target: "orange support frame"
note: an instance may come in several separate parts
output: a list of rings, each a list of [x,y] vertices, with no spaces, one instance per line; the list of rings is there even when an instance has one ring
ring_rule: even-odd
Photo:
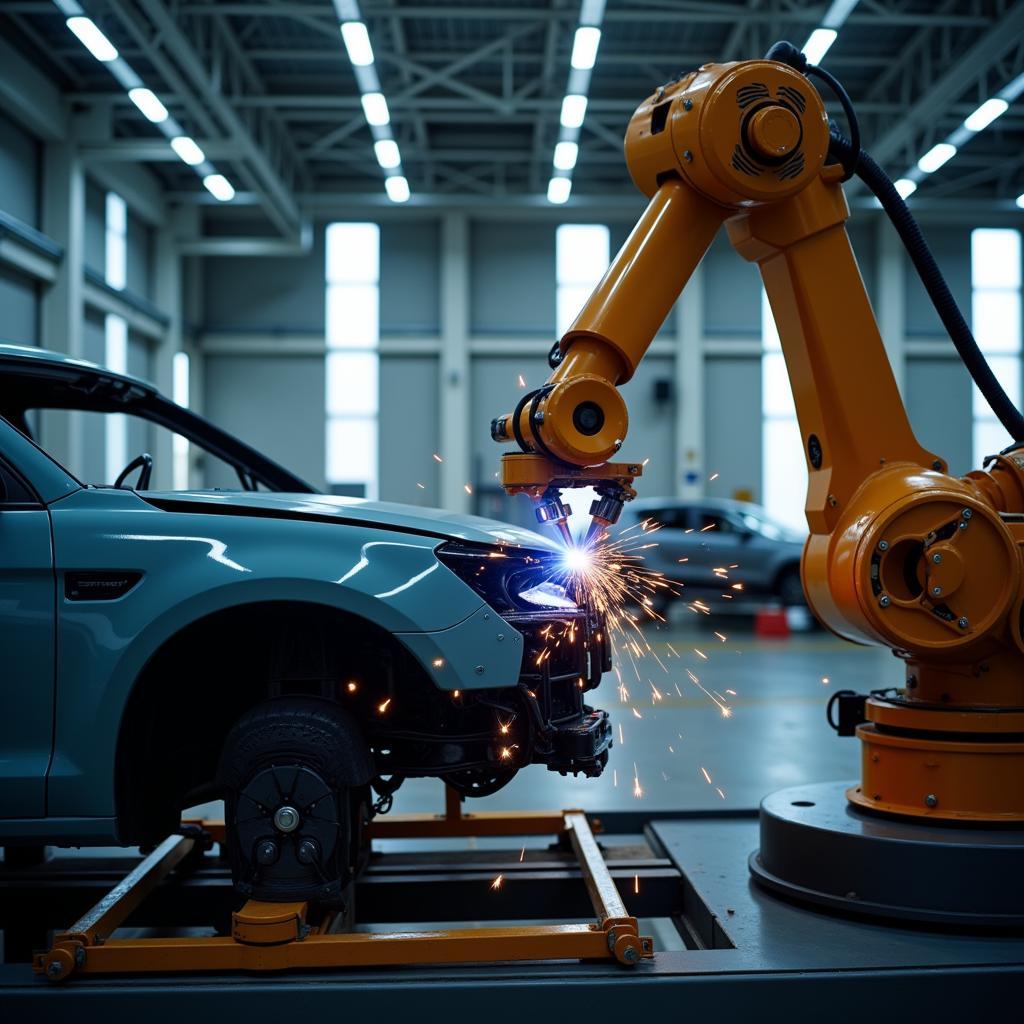
[[[462,814],[458,793],[447,790],[445,815],[408,815],[370,825],[369,838],[401,838],[536,835],[566,835],[576,853],[596,919],[588,923],[375,933],[334,932],[340,919],[333,914],[311,923],[308,904],[248,902],[233,915],[231,937],[119,939],[110,936],[193,848],[195,838],[172,835],[137,866],[110,894],[65,932],[57,935],[49,951],[35,955],[33,969],[55,982],[78,974],[248,971],[545,960],[607,960],[630,966],[653,956],[653,940],[639,934],[638,920],[628,915],[583,811]],[[223,822],[201,822],[215,841],[224,842]]]

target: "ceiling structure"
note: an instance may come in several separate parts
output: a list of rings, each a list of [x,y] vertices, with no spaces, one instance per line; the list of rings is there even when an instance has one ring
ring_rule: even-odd
[[[351,63],[346,53],[333,0],[80,0],[81,6],[238,191],[233,204],[258,207],[281,236],[293,236],[307,212],[326,203],[388,203]],[[414,204],[545,205],[580,0],[365,0],[360,5]],[[1024,70],[1024,4],[1010,0],[859,0],[822,63],[845,84],[858,109],[865,145],[895,179]],[[607,0],[569,205],[595,205],[634,196],[622,157],[622,135],[631,112],[658,84],[703,62],[759,56],[778,38],[802,44],[830,6],[793,0]],[[216,204],[109,73],[66,28],[65,17],[51,0],[2,0],[0,34],[54,80],[98,135],[83,134],[87,159],[147,161],[172,197],[181,201]],[[1024,97],[921,184],[913,202],[1009,209],[1024,190]]]

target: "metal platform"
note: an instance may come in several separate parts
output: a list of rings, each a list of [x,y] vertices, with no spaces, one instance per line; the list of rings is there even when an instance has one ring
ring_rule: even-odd
[[[713,1014],[719,1019],[827,1016],[830,1022],[863,1021],[868,998],[873,1020],[906,1020],[908,1011],[940,1020],[1014,1019],[1024,987],[1024,935],[881,924],[810,908],[765,892],[751,880],[746,861],[759,842],[755,816],[656,816],[602,814],[604,858],[628,912],[644,920],[671,918],[686,949],[658,950],[654,958],[631,967],[581,961],[285,972],[86,977],[56,987],[34,977],[27,962],[0,966],[0,1006],[6,1019],[44,1021],[86,1008],[92,1015],[136,1013],[148,1023],[258,1013],[261,1020],[319,1014],[389,1020],[415,1012],[417,1019],[472,1019],[496,1022],[632,1013]],[[558,848],[526,850],[510,842],[507,849],[390,853],[373,862],[357,886],[361,919],[375,918],[377,928],[434,923],[574,919],[588,911],[586,887],[572,852]],[[30,919],[37,928],[65,926],[73,908],[84,909],[123,875],[125,861],[63,856],[43,865],[0,872],[0,922],[6,929]],[[215,864],[189,877],[167,881],[128,925],[172,929],[193,928],[209,919],[211,906],[228,916],[234,900],[225,868]],[[31,936],[14,931],[12,952],[24,955]],[[499,872],[505,879],[500,895],[489,889]]]

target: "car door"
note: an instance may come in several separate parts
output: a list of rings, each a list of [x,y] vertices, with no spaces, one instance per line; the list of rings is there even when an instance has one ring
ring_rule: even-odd
[[[657,547],[642,552],[646,567],[663,572],[670,579],[687,585],[694,579],[694,568],[691,557],[697,544],[690,528],[688,507],[681,505],[667,505],[660,508],[644,510],[641,517],[659,525],[660,529],[652,532],[649,541],[643,539],[641,543],[656,543]],[[633,531],[628,535],[640,537],[639,531]]]
[[[54,703],[55,585],[49,512],[19,474],[0,455],[0,657],[4,663],[0,675],[0,818],[44,817],[46,776],[51,753]]]
[[[742,534],[735,521],[727,511],[715,507],[694,506],[689,511],[688,532],[687,537],[690,542],[691,587],[724,593],[743,577],[740,569],[731,568],[738,564],[742,565]]]

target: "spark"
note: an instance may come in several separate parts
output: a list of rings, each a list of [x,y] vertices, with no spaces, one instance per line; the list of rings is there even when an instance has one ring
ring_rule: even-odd
[[[624,746],[624,741],[623,728],[621,723],[618,723],[619,739],[620,746]]]
[[[618,783],[617,774],[617,770],[613,768],[613,787],[617,787]]]
[[[416,484],[417,488],[421,489],[425,489],[425,484],[418,482]]]
[[[715,631],[714,635],[723,643],[727,641],[727,637],[719,632]]]
[[[439,668],[443,667],[444,663],[444,658],[435,658],[432,662],[433,668]]]
[[[694,652],[701,658],[704,660],[708,660],[708,656],[700,650],[694,647]]]
[[[717,793],[722,800],[726,799],[725,794],[721,788],[715,787]]]
[[[383,715],[387,710],[392,701],[392,698],[386,698],[382,703],[378,705],[378,712]]]
[[[716,527],[716,523],[711,523],[706,526],[701,528],[699,532],[706,532],[711,530]]]
[[[633,762],[634,771],[633,786],[633,794],[636,799],[642,798],[644,792],[639,780],[636,762]]]
[[[676,752],[671,744],[668,747],[669,752],[673,754]]]
[[[821,681],[823,685],[828,685],[830,681],[830,680],[828,676],[823,676],[821,680]]]
[[[712,781],[711,777],[706,768],[701,765],[700,770],[708,784],[711,785]]]
[[[504,880],[504,876],[500,873],[492,882],[490,885],[490,888],[495,891],[500,890],[503,884]]]
[[[725,693],[730,695],[732,696],[737,696],[736,691],[735,691],[731,689],[727,689],[726,688]]]
[[[634,716],[638,719],[642,719],[643,716],[641,714],[636,708],[637,707],[632,707],[631,709]]]
[[[521,850],[519,861],[522,862],[524,861],[525,853],[525,845]]]
[[[471,485],[468,483],[464,484],[464,489],[466,493],[471,495],[473,492]]]
[[[711,482],[715,480],[719,477],[719,473],[717,472],[712,474],[709,478],[709,482]]]
[[[455,700],[456,699],[460,697],[461,691],[458,689],[456,689],[452,691],[452,696]]]
[[[517,380],[518,387],[522,388],[526,388],[526,382],[522,374],[520,373]]]
[[[354,681],[349,681],[346,687],[349,693],[354,693],[358,688],[358,684]]]
[[[514,720],[514,715],[513,718],[506,722],[499,721],[499,730],[502,735],[508,735],[510,730],[511,725]]]
[[[733,590],[741,591],[744,589],[744,585],[741,583],[737,583],[732,585]]]
[[[440,463],[444,462],[443,461],[442,457],[438,454],[437,453],[433,453],[432,457],[436,462]]]
[[[638,874],[635,874],[634,879],[634,893],[637,894],[639,893],[639,878]]]
[[[649,463],[650,459],[649,457],[643,460],[642,465],[642,466],[646,466]]]

